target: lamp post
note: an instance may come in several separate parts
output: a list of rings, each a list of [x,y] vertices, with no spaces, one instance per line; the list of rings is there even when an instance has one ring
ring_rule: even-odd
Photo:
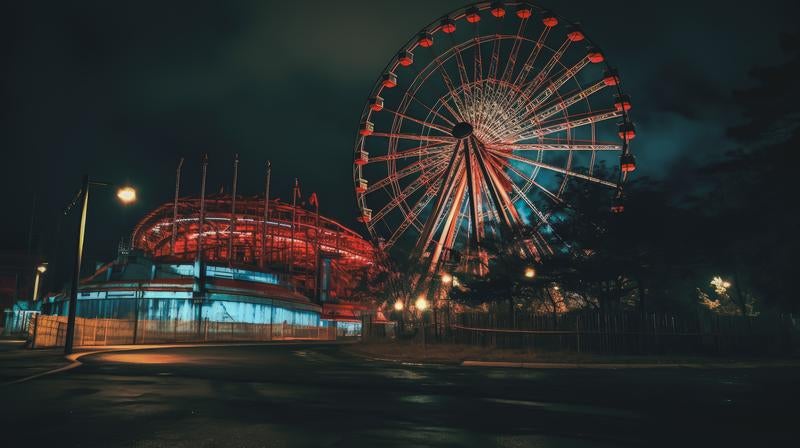
[[[425,312],[429,307],[429,303],[424,295],[420,295],[415,302],[415,306],[416,310],[420,312],[420,319],[422,330],[422,338],[423,350],[426,350],[426,333],[425,316]]]
[[[443,320],[441,311],[444,307],[443,305],[449,304],[448,286],[452,284],[453,280],[452,275],[444,271],[440,276],[440,281],[436,296],[435,295],[433,306],[433,315],[434,337],[438,340],[440,337],[440,333],[444,332],[439,330],[444,328],[444,323],[439,320]],[[449,322],[449,309],[445,311],[448,320]]]
[[[82,184],[74,202],[67,207],[65,214],[69,212],[79,201],[81,205],[80,221],[78,233],[76,241],[76,250],[74,255],[73,274],[71,280],[71,284],[68,309],[68,314],[67,329],[65,339],[65,354],[72,354],[73,348],[77,303],[78,288],[80,277],[88,207],[89,191],[89,186],[103,186],[107,187],[112,185],[108,183],[90,181],[88,175],[83,175]],[[124,204],[129,204],[135,202],[136,198],[136,192],[130,185],[117,189],[117,198]]]
[[[38,300],[40,284],[41,280],[41,275],[47,271],[47,263],[45,262],[40,264],[36,268],[35,278],[32,301]]]

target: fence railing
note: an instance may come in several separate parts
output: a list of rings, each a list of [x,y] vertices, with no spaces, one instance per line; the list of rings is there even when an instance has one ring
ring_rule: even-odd
[[[29,310],[15,310],[9,309],[4,312],[2,334],[4,336],[9,336],[13,337],[18,336],[23,336],[27,334],[31,322],[38,313],[39,315],[39,311]]]
[[[581,311],[561,314],[499,313],[459,313],[437,321],[405,322],[402,333],[407,337],[429,343],[439,342],[541,351],[586,352],[621,354],[698,353],[746,353],[755,354],[795,352],[800,349],[800,321],[790,315],[765,315],[757,317],[717,315],[712,313],[700,313],[696,315],[681,315],[654,313]],[[375,339],[381,335],[370,335]]]
[[[160,320],[137,320],[90,318],[76,318],[74,341],[75,346],[93,346],[139,344],[207,342],[250,342],[293,340],[302,340],[325,341],[336,340],[336,328],[286,324],[260,324],[231,322]],[[64,346],[67,324],[67,316],[38,315],[30,324],[28,337],[32,347],[39,348]]]

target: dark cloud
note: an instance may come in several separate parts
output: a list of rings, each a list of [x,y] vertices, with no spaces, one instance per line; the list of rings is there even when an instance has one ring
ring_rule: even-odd
[[[731,98],[729,93],[717,80],[705,77],[705,73],[700,72],[687,61],[680,62],[675,61],[662,67],[657,71],[657,79],[664,80],[669,80],[669,82],[650,85],[650,90],[646,93],[647,97],[652,99],[652,103],[646,105],[645,108],[657,110],[664,113],[671,113],[688,120],[712,120],[716,117],[730,113]]]

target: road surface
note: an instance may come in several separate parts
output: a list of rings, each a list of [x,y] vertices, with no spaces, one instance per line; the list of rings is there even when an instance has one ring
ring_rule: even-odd
[[[797,440],[797,400],[800,396],[800,368],[724,369],[534,370],[413,365],[369,360],[351,355],[339,346],[294,345],[290,346],[243,346],[160,349],[91,355],[81,359],[84,366],[12,386],[0,386],[2,446],[97,447],[411,447],[415,446],[460,447],[767,446],[792,446]]]

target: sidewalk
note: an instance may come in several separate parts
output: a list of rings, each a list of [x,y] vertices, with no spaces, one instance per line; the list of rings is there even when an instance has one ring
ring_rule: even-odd
[[[789,357],[739,357],[676,355],[634,355],[630,356],[581,353],[539,353],[522,350],[494,349],[487,347],[444,344],[428,344],[425,348],[420,344],[405,342],[368,342],[350,346],[345,349],[355,355],[381,361],[457,365],[468,367],[498,367],[503,368],[560,369],[588,368],[597,369],[646,368],[745,368],[768,367],[800,367],[800,359]]]

